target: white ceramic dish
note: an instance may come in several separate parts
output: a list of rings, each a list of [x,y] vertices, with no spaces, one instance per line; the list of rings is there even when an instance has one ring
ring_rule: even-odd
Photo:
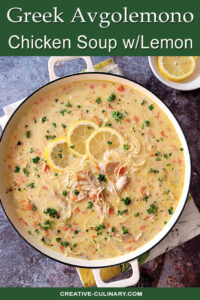
[[[151,69],[154,74],[157,78],[159,80],[166,85],[170,87],[178,90],[187,91],[194,90],[200,88],[200,57],[197,58],[197,63],[196,68],[194,72],[191,76],[184,80],[180,82],[174,82],[169,80],[163,76],[160,72],[158,68],[157,61],[157,56],[149,56],[148,58]]]
[[[70,257],[67,257],[48,248],[29,235],[18,219],[13,208],[12,200],[10,198],[9,194],[7,194],[2,179],[0,182],[0,196],[3,208],[7,216],[11,223],[18,232],[28,243],[41,252],[49,257],[58,261],[64,263],[74,266],[94,268],[93,272],[98,286],[110,286],[114,287],[127,286],[136,284],[139,279],[139,271],[137,258],[159,243],[167,234],[172,228],[178,219],[185,205],[190,185],[191,171],[191,165],[189,149],[183,132],[179,124],[171,112],[164,103],[149,91],[132,81],[121,76],[102,73],[93,72],[94,70],[90,58],[86,57],[81,57],[86,60],[87,68],[87,73],[75,74],[58,79],[47,84],[36,91],[25,100],[21,104],[12,115],[3,131],[0,141],[0,165],[3,166],[3,159],[7,146],[10,135],[18,121],[35,100],[42,95],[59,86],[81,80],[105,80],[117,82],[124,85],[127,85],[139,91],[144,94],[157,104],[165,113],[172,123],[176,130],[184,149],[185,167],[185,176],[183,190],[177,207],[174,213],[168,223],[159,234],[143,246],[130,253],[117,257],[101,260],[87,260]],[[100,268],[121,264],[128,261],[131,263],[133,270],[133,275],[129,278],[124,280],[113,282],[110,284],[102,281],[100,275]],[[49,68],[50,80],[56,79],[57,77],[54,71],[55,64],[59,61],[62,61],[77,58],[75,57],[56,57],[49,60]],[[3,178],[3,168],[0,168],[0,178]]]

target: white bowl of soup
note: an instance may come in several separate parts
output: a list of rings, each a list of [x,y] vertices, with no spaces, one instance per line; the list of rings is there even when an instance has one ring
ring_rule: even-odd
[[[61,78],[46,85],[35,92],[24,101],[11,117],[3,133],[0,146],[1,174],[0,191],[2,204],[6,214],[13,225],[23,238],[39,251],[60,262],[75,266],[94,268],[106,267],[123,263],[135,259],[159,243],[171,229],[181,214],[187,198],[190,183],[191,171],[190,154],[182,129],[173,115],[163,102],[143,87],[123,77],[102,73],[82,73]],[[78,158],[77,154],[80,150],[77,145],[68,145],[65,155],[69,155],[68,164],[62,171],[51,169],[45,155],[45,150],[54,139],[66,137],[71,129],[77,122],[86,120],[95,123],[96,127],[91,129],[91,134],[100,136],[95,143],[88,132],[86,144],[91,140],[91,151]],[[60,147],[52,159],[63,158]],[[118,144],[115,140],[112,129],[122,137]],[[108,128],[112,130],[109,136],[105,134]]]

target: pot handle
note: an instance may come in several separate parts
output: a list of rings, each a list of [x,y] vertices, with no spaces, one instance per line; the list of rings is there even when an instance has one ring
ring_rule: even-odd
[[[91,59],[89,56],[51,56],[48,62],[48,66],[50,81],[60,78],[55,74],[55,67],[56,63],[61,62],[72,60],[79,58],[81,58],[85,61],[87,68],[86,67],[86,72],[95,72]]]
[[[131,265],[133,273],[132,276],[126,279],[124,279],[108,283],[104,282],[101,278],[100,269],[92,269],[93,274],[96,282],[97,287],[124,287],[136,285],[139,280],[140,276],[138,262],[138,260],[137,259],[130,262],[129,262]]]

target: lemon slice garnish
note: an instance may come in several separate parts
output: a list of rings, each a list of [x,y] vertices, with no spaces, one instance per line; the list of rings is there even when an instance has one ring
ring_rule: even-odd
[[[69,128],[67,136],[67,140],[70,151],[74,154],[79,157],[84,157],[86,154],[86,141],[93,132],[95,130],[99,127],[98,126],[95,122],[88,120],[81,120],[72,124]]]
[[[66,139],[66,137],[61,137],[53,140],[48,145],[45,151],[45,155],[48,165],[56,171],[64,171],[69,164],[69,157],[70,153],[68,147]]]
[[[108,128],[106,127],[104,128],[100,128],[96,130],[91,134],[86,143],[86,151],[90,159],[91,159],[96,162],[101,161],[102,161],[104,154],[106,150],[110,150],[117,149],[117,148],[122,149],[124,143],[124,139],[122,135],[116,130],[112,128]]]
[[[181,81],[187,78],[194,72],[196,65],[196,60],[194,56],[158,56],[158,66],[159,70],[163,76],[170,80],[175,81]]]

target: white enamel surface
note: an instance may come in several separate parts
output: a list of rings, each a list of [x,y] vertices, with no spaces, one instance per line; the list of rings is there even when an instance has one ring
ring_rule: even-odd
[[[136,260],[130,262],[132,269],[133,273],[132,273],[131,277],[125,279],[114,281],[107,283],[102,280],[101,275],[100,273],[101,269],[92,269],[93,273],[96,283],[97,287],[124,287],[136,285],[139,280],[140,276],[139,269],[138,261]]]
[[[160,72],[158,68],[157,61],[157,56],[150,56],[148,57],[150,66],[152,71],[157,78],[159,80],[166,85],[172,88],[179,90],[187,91],[194,90],[200,88],[200,59],[199,56],[196,63],[197,63],[194,73],[186,79],[180,82],[174,82],[169,80],[163,76]]]
[[[10,134],[23,113],[25,113],[27,108],[39,97],[57,87],[74,81],[85,80],[105,80],[117,82],[128,86],[139,91],[144,94],[157,104],[166,114],[176,129],[178,135],[184,149],[185,163],[185,178],[184,185],[180,200],[175,212],[168,223],[159,234],[158,234],[150,241],[140,248],[122,256],[101,260],[86,260],[68,257],[67,257],[48,248],[39,242],[27,233],[25,229],[18,220],[15,214],[9,195],[5,193],[5,189],[2,178],[3,178],[3,167],[0,168],[0,197],[6,213],[12,223],[20,234],[33,246],[45,254],[64,263],[84,267],[95,267],[97,268],[115,265],[132,260],[144,253],[157,244],[170,230],[180,215],[184,206],[189,188],[191,172],[190,156],[188,147],[182,131],[178,123],[172,114],[164,104],[155,96],[147,90],[139,85],[124,78],[113,76],[115,75],[101,74],[96,73],[88,74],[83,74],[85,73],[60,79],[42,88],[31,96],[28,99],[17,111],[13,116],[12,119],[7,126],[0,145],[0,165],[1,167],[4,154]]]

